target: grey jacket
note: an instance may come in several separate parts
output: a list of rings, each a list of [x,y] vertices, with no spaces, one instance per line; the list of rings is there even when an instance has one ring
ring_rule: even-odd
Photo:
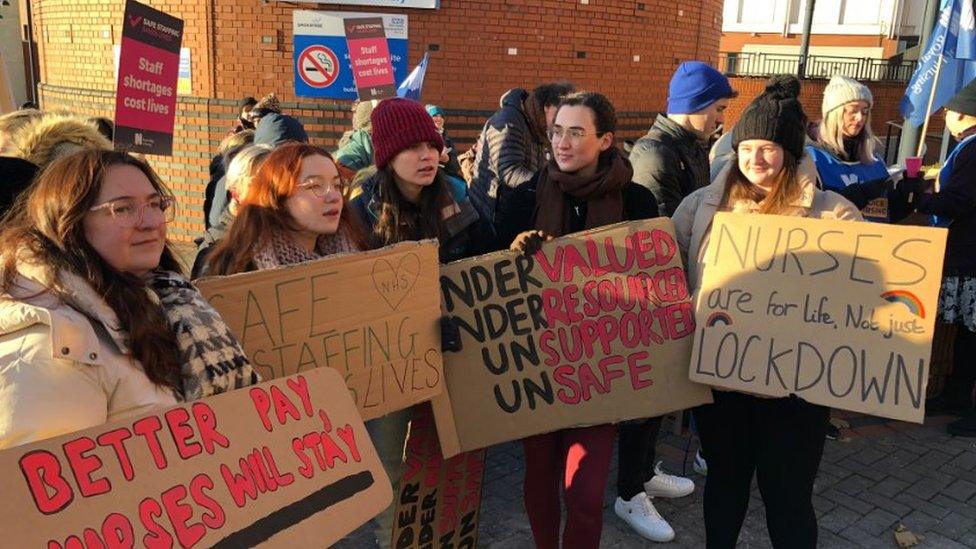
[[[686,130],[662,114],[658,116],[652,128],[636,142],[630,155],[630,160],[634,169],[634,182],[649,188],[657,200],[661,215],[670,217],[683,199],[697,189],[709,185],[709,164],[706,150],[694,134]]]
[[[699,289],[705,267],[704,258],[709,241],[713,218],[718,211],[730,211],[740,213],[756,213],[760,206],[753,201],[744,199],[736,201],[722,209],[721,204],[732,167],[727,165],[711,184],[694,192],[683,200],[672,216],[678,245],[684,259],[689,288],[694,293]],[[817,185],[818,180],[817,169],[811,157],[804,155],[796,172],[802,191],[789,210],[780,214],[812,218],[863,221],[860,212],[851,202],[834,192],[820,190]]]
[[[513,189],[531,180],[537,171],[541,169],[546,161],[547,144],[538,142],[532,132],[529,120],[523,109],[523,102],[529,95],[525,89],[515,88],[505,93],[500,100],[501,108],[487,121],[479,138],[479,148],[476,158],[471,193],[471,200],[488,230],[493,230],[496,211],[503,207]]]

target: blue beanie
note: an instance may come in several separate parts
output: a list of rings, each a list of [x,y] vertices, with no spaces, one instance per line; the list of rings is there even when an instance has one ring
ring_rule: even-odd
[[[444,114],[442,109],[438,106],[431,104],[427,104],[425,107],[426,110],[431,117],[439,115],[443,116]]]
[[[668,114],[690,114],[701,110],[720,99],[736,95],[727,78],[718,71],[706,63],[698,61],[686,61],[681,64],[674,74],[670,82],[667,109]]]

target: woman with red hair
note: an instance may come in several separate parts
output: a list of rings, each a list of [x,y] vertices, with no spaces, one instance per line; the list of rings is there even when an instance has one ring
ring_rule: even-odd
[[[342,180],[334,160],[325,150],[310,144],[291,142],[280,146],[268,154],[243,199],[236,219],[225,237],[212,252],[205,275],[226,275],[293,264],[317,259],[336,253],[364,250],[362,241],[353,225],[346,221]]]

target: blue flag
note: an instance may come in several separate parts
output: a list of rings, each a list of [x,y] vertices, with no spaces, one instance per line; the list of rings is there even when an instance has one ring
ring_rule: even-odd
[[[944,105],[962,88],[976,77],[976,25],[972,0],[942,0],[939,20],[929,39],[925,53],[919,58],[918,65],[900,105],[901,112],[907,123],[916,126],[921,125],[927,116],[935,112]],[[931,112],[926,113],[938,62],[942,55],[942,65],[937,83]]]
[[[411,99],[416,101],[420,101],[421,93],[428,62],[429,53],[425,53],[421,61],[402,82],[397,90],[397,96],[401,98]]]

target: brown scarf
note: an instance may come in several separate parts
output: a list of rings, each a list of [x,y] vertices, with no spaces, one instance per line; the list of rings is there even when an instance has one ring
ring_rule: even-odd
[[[537,187],[537,197],[534,218],[534,227],[553,236],[561,236],[572,232],[570,222],[571,218],[570,205],[566,198],[566,194],[587,202],[587,210],[585,228],[589,229],[623,221],[625,216],[624,208],[623,191],[632,180],[633,170],[630,163],[615,146],[600,154],[597,172],[588,178],[560,171],[553,160],[540,171]]]

